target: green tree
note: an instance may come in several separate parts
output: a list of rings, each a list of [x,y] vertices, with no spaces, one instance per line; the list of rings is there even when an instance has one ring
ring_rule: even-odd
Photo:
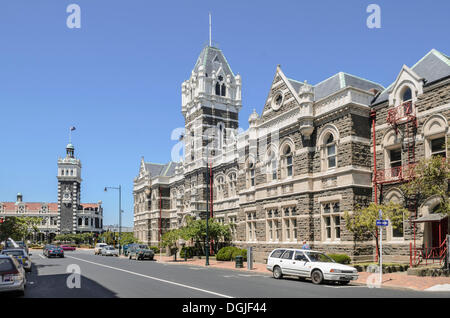
[[[38,231],[38,226],[41,222],[41,218],[37,217],[7,217],[4,223],[0,224],[0,239],[3,241],[9,238],[19,241],[24,240],[29,236],[34,233]]]
[[[435,211],[438,213],[446,214],[450,214],[450,206],[449,193],[450,189],[449,185],[450,177],[450,162],[444,158],[436,156],[431,158],[421,160],[416,166],[414,170],[414,177],[409,182],[402,185],[401,188],[406,198],[416,198],[419,206],[431,197],[438,197],[440,202]]]
[[[376,240],[376,248],[379,253],[379,234],[378,228],[376,225],[376,221],[379,217],[379,210],[382,210],[383,214],[383,219],[388,219],[394,229],[401,228],[403,225],[403,220],[409,217],[409,211],[399,204],[391,202],[385,204],[370,203],[369,207],[362,208],[358,207],[351,213],[347,211],[344,214],[344,218],[348,231],[354,234],[355,238],[358,240],[365,240],[368,236]]]
[[[192,240],[196,242],[202,242],[204,245],[206,242],[206,220],[195,220],[190,217],[186,217],[186,226],[181,228],[180,229],[179,237],[185,240]],[[231,230],[229,225],[223,225],[213,218],[208,220],[208,238],[215,243],[214,250],[216,250],[217,242],[229,242],[231,239]]]
[[[183,234],[183,229],[174,229],[168,231],[162,235],[161,240],[161,245],[170,249],[171,250],[175,247],[178,240],[183,237],[184,233]]]

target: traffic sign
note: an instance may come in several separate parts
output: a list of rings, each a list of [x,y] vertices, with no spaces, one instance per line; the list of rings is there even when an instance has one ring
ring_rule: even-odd
[[[376,226],[388,226],[388,220],[376,220]]]

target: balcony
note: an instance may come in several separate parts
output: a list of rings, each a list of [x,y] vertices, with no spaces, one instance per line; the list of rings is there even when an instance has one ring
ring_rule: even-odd
[[[387,122],[391,124],[392,125],[398,125],[396,124],[402,123],[415,119],[415,116],[414,109],[412,101],[407,101],[398,106],[392,108],[388,110]]]
[[[375,180],[377,184],[390,183],[401,182],[406,181],[410,179],[414,176],[416,164],[407,164],[407,165],[395,167],[377,171],[375,176]]]

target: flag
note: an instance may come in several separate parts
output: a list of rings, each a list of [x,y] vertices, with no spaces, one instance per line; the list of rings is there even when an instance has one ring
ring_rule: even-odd
[[[73,131],[77,129],[73,126],[71,126],[70,129],[70,131]]]

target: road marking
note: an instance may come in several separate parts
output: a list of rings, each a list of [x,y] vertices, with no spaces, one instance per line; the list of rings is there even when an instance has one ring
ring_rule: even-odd
[[[46,259],[45,258],[42,254],[38,254],[40,258],[41,257],[42,259]]]
[[[126,270],[110,266],[102,264],[89,261],[75,257],[71,256],[67,256],[65,257],[71,258],[89,263],[99,266],[112,269],[139,276],[170,284],[202,292],[207,293],[221,297],[228,298],[232,298],[234,297],[222,294],[221,294],[203,289],[170,281],[165,280],[158,278],[142,274]]]

